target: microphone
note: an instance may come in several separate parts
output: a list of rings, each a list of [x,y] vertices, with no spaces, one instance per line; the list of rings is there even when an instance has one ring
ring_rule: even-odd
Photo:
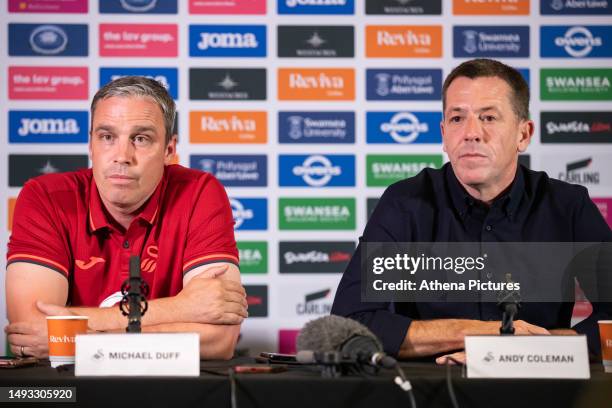
[[[146,298],[149,292],[149,288],[146,282],[141,278],[140,261],[140,256],[131,256],[129,265],[130,277],[123,282],[121,289],[123,297],[120,304],[120,308],[123,315],[128,317],[128,325],[125,332],[134,333],[141,333],[141,319],[148,308],[148,304]]]
[[[514,319],[521,306],[521,299],[520,292],[513,290],[507,290],[500,292],[498,298],[498,306],[502,312],[502,321],[500,329],[500,335],[513,335],[515,331],[513,324]],[[506,273],[505,276],[507,284],[513,283],[511,273]]]

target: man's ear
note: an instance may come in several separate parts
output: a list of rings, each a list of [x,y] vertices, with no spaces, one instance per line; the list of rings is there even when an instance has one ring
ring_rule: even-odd
[[[446,148],[444,135],[445,133],[444,123],[444,119],[442,119],[442,120],[440,123],[440,129],[442,138],[442,142],[443,152],[445,153],[447,152]]]
[[[530,143],[532,137],[535,129],[534,121],[530,120],[522,120],[519,124],[518,135],[518,145],[517,150],[521,153],[525,151]]]
[[[176,155],[177,136],[178,135],[174,134],[167,145],[165,151],[164,160],[164,164],[167,165],[172,164]]]

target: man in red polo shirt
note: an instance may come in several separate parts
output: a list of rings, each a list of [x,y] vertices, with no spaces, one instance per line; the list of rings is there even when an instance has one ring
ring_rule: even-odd
[[[126,77],[114,81],[99,90],[92,101],[89,151],[93,168],[69,173],[45,175],[29,180],[22,189],[15,208],[13,229],[8,246],[6,292],[9,325],[5,328],[12,351],[15,355],[45,357],[48,353],[45,316],[50,315],[73,314],[89,316],[90,329],[102,331],[123,331],[128,323],[118,308],[121,284],[128,277],[129,259],[133,254],[141,257],[141,274],[150,287],[149,308],[142,321],[144,332],[198,332],[201,340],[201,357],[206,358],[230,358],[233,354],[241,323],[247,316],[246,296],[240,281],[231,207],[222,185],[210,174],[171,164],[176,151],[176,137],[172,131],[176,111],[174,101],[158,82],[141,77]]]

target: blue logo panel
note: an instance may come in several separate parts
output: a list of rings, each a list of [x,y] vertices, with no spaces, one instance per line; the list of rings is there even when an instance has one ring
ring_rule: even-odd
[[[529,57],[529,26],[453,26],[453,56],[461,58],[485,57],[498,58],[525,58]]]
[[[229,198],[235,224],[234,227],[235,230],[267,230],[268,226],[267,199],[263,198]]]
[[[523,77],[529,86],[530,84],[530,72],[528,68],[516,68]]]
[[[103,0],[99,2],[99,12],[102,13],[129,14],[177,14],[177,0],[165,0],[161,1],[157,0]]]
[[[366,69],[367,87],[367,100],[441,100],[442,76],[442,69]]]
[[[379,144],[406,144],[441,143],[440,123],[442,119],[442,112],[416,112],[401,111],[397,112],[367,112],[366,116],[367,138],[367,143]]]
[[[88,56],[88,26],[85,24],[33,24],[9,23],[8,44],[9,56],[28,56],[51,57],[80,56]]]
[[[352,155],[329,155],[314,154],[310,155],[279,155],[279,186],[284,187],[355,187],[355,157]]]
[[[173,99],[178,100],[178,72],[177,68],[126,68],[122,67],[112,68],[100,68],[100,88],[113,80],[126,76],[142,76],[157,80],[159,82],[166,88]]]
[[[190,167],[211,173],[226,187],[265,187],[267,184],[267,155],[192,155],[190,158]]]
[[[301,112],[293,111],[291,112],[279,112],[278,119],[279,143],[286,144],[306,144],[310,143],[331,144],[350,144],[355,142],[355,112]]]
[[[23,111],[9,111],[9,143],[88,143],[88,111]]]
[[[193,57],[265,57],[267,49],[266,25],[190,25],[189,30],[189,54]]]
[[[540,0],[540,14],[545,15],[612,15],[612,2],[608,1],[586,1],[546,0]]]
[[[339,0],[331,1],[309,0],[277,0],[277,6],[278,14],[354,14],[354,0]]]
[[[541,57],[556,58],[605,58],[612,57],[612,26],[542,26],[540,30],[540,47]]]

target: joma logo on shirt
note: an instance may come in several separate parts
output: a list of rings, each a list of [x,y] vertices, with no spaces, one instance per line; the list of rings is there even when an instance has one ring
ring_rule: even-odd
[[[79,268],[83,270],[87,270],[91,268],[95,265],[99,263],[104,263],[106,259],[91,256],[87,262],[80,260],[75,260],[75,265]]]

